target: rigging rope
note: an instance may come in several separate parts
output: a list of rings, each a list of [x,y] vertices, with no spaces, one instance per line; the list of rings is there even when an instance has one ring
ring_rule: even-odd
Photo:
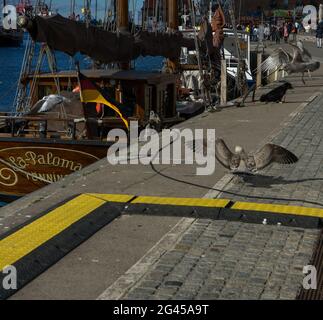
[[[192,25],[193,29],[196,52],[196,56],[197,58],[200,76],[203,82],[205,77],[203,70],[199,46],[196,29],[196,21],[194,0],[190,0],[189,5],[190,3],[190,7],[192,14]],[[207,89],[205,86],[205,90],[202,90],[202,93],[204,101],[211,103],[211,101],[208,101],[208,96],[207,98],[206,89]]]

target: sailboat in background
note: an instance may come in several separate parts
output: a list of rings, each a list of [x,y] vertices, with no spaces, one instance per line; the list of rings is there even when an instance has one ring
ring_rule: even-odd
[[[84,10],[84,19],[78,20],[75,15],[75,1],[71,1],[71,14],[70,18],[50,14],[50,10],[41,10],[43,1],[38,0],[31,15],[23,15],[18,18],[18,25],[29,32],[30,38],[27,44],[14,106],[16,110],[11,114],[0,117],[0,199],[10,199],[24,195],[77,171],[106,156],[107,148],[115,141],[106,141],[107,133],[114,128],[125,128],[123,118],[115,112],[116,108],[106,108],[112,103],[117,106],[128,122],[137,121],[140,130],[153,127],[158,130],[169,127],[184,120],[177,106],[181,104],[189,118],[195,114],[195,105],[201,113],[218,98],[216,87],[218,83],[213,71],[218,69],[219,60],[214,64],[208,64],[209,60],[180,63],[184,49],[193,58],[205,54],[203,43],[197,44],[196,27],[194,22],[188,35],[179,28],[179,1],[174,0],[152,1],[165,7],[154,5],[155,18],[163,11],[165,26],[165,30],[149,32],[144,26],[139,30],[131,26],[128,0],[119,0],[114,3],[114,22],[109,15],[103,26],[93,22],[90,7],[91,1],[87,0]],[[132,62],[141,56],[163,56],[166,60],[164,72],[140,71],[131,68]],[[182,71],[187,72],[193,71],[200,75],[204,86],[195,90],[186,86],[181,79]],[[73,103],[59,103],[52,109],[39,114],[37,107],[42,100],[48,99],[52,94],[62,101],[69,101]],[[57,70],[55,55],[55,50],[67,53],[71,60],[71,69],[62,71]],[[80,70],[75,67],[75,53],[81,53],[93,60],[92,70]],[[97,92],[82,93],[81,77],[88,79],[84,91],[97,88]],[[50,69],[42,72],[41,68],[46,55]],[[189,9],[193,18],[195,18],[194,0],[191,0]],[[210,85],[205,84],[209,77],[217,83]],[[107,97],[109,103],[104,103],[103,97]],[[101,99],[96,99],[100,93]]]
[[[118,0],[115,11],[116,21],[116,32],[108,31],[103,27],[92,24],[91,15],[87,6],[85,20],[81,21],[71,18],[67,19],[59,15],[43,16],[35,9],[32,16],[20,16],[20,25],[27,29],[34,41],[28,40],[15,102],[15,112],[0,117],[0,200],[7,202],[43,187],[106,157],[108,148],[115,141],[107,141],[107,133],[114,128],[125,128],[124,122],[110,105],[118,106],[128,122],[137,121],[140,129],[157,126],[164,127],[170,126],[181,121],[176,109],[178,75],[148,71],[138,71],[130,68],[130,61],[141,55],[162,55],[173,60],[179,59],[182,46],[186,41],[181,34],[151,34],[144,32],[136,36],[129,31],[128,0]],[[75,59],[70,70],[59,71],[55,66],[55,50],[63,51],[73,57],[76,52],[80,52],[92,58],[95,63],[92,70],[79,70],[75,68]],[[51,108],[46,107],[44,112],[40,112],[39,104],[56,97],[61,102]],[[45,57],[47,57],[51,72],[41,70]],[[87,79],[82,86],[82,79]],[[108,103],[104,103],[103,96]]]
[[[6,0],[3,0],[2,7],[0,7],[1,18],[0,21],[0,47],[20,47],[23,41],[23,37],[24,33],[22,29],[17,29],[17,26],[15,25],[12,26],[12,29],[8,30],[5,29],[2,22],[5,18],[7,14],[3,13],[3,10],[8,4]],[[27,8],[29,1],[20,1],[19,5],[20,11],[21,9],[20,14],[25,13],[25,8]],[[18,15],[19,13],[16,6],[16,11]]]

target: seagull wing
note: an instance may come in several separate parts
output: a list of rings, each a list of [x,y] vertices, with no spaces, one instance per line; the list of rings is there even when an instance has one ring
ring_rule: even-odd
[[[207,143],[206,139],[202,140],[203,139],[197,139],[195,140],[186,142],[186,146],[190,149],[194,151],[195,153],[204,154],[205,156],[205,152],[207,149]]]
[[[271,72],[281,68],[283,66],[289,63],[292,59],[291,55],[288,52],[281,48],[277,48],[260,66],[261,70],[264,72]]]
[[[293,51],[293,55],[292,62],[293,64],[304,63],[305,61],[304,56],[303,58],[303,53],[302,49],[299,48],[299,47],[292,44],[289,45],[292,47]]]
[[[302,54],[304,61],[305,59],[308,63],[308,61],[312,60],[312,54],[305,48],[303,43],[302,41],[298,41],[297,44],[297,46],[300,50]]]
[[[230,170],[231,170],[231,161],[234,155],[227,146],[225,142],[221,139],[217,139],[214,143],[215,143],[215,156],[218,161],[226,168]],[[187,141],[186,146],[192,150],[197,153],[204,154],[205,156],[205,151],[207,150],[208,140],[204,139],[205,140],[201,140]]]
[[[231,165],[230,165],[232,158],[234,155],[227,146],[225,142],[221,139],[217,139],[215,142],[215,155],[217,159],[225,168],[230,169],[231,169]]]
[[[55,95],[50,95],[45,102],[41,108],[38,112],[41,113],[47,112],[51,110],[56,106],[59,104],[63,103],[65,98],[61,97],[63,96]]]
[[[28,113],[28,115],[33,115],[37,114],[42,107],[46,101],[45,99],[44,101],[44,97],[43,99],[39,100],[31,109]]]
[[[272,144],[266,144],[260,151],[254,155],[254,157],[256,164],[257,170],[259,170],[263,169],[268,166],[272,163],[277,162],[275,163],[286,164],[293,164],[297,162],[299,160],[296,155],[284,148],[283,147]]]

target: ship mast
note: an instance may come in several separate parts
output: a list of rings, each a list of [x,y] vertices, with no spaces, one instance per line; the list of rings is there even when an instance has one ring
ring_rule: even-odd
[[[173,32],[178,30],[179,23],[178,20],[178,1],[176,0],[167,0],[168,16],[168,27],[170,32]]]
[[[120,0],[116,1],[116,10],[117,28],[117,32],[120,33],[128,33],[129,31],[129,15],[128,0]],[[130,69],[130,63],[128,62],[124,62],[126,63],[121,63],[121,69],[126,70]]]
[[[179,24],[178,9],[178,1],[176,0],[167,0],[166,4],[167,6],[167,16],[168,32],[172,33],[178,31]],[[167,65],[168,70],[172,73],[176,73],[178,71],[179,61],[174,61],[168,60]]]
[[[116,10],[117,16],[117,31],[121,33],[127,33],[129,28],[129,15],[128,0],[119,0],[117,1],[116,2],[117,6]]]
[[[89,27],[91,23],[91,0],[86,0],[84,1],[84,5],[85,13],[84,11],[85,16],[85,20],[87,27]]]

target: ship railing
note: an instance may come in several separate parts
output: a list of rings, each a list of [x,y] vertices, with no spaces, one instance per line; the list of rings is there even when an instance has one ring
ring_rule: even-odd
[[[40,138],[46,138],[49,133],[65,134],[73,140],[76,140],[77,124],[82,123],[90,122],[95,121],[100,125],[100,121],[97,119],[85,118],[71,119],[44,118],[41,117],[11,116],[0,116],[0,121],[6,121],[10,128],[11,136],[15,137],[23,135],[27,133],[38,133]],[[66,123],[69,129],[67,130],[48,130],[48,121],[55,122],[62,122]],[[38,129],[26,129],[25,126],[30,122],[38,123]],[[26,123],[23,126],[22,123]]]

